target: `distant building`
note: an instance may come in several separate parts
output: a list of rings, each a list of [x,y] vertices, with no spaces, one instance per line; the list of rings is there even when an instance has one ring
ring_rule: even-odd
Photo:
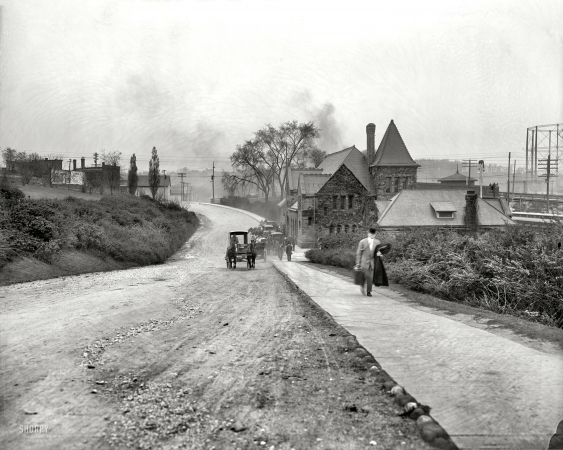
[[[438,182],[444,187],[450,187],[457,186],[461,187],[474,186],[476,179],[471,177],[460,174],[458,170],[456,170],[456,173],[452,175],[439,179],[438,178]]]
[[[160,175],[160,183],[155,197],[160,199],[167,200],[171,200],[171,180],[170,176],[166,175]],[[146,195],[152,197],[149,181],[149,175],[138,175],[138,181],[136,194],[137,196]]]

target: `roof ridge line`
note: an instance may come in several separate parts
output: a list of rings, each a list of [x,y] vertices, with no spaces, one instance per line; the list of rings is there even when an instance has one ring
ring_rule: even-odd
[[[355,144],[351,146],[343,149],[339,151],[328,154],[327,153],[327,157],[332,156],[330,155],[335,155],[339,153],[343,152],[347,150],[352,150],[350,149],[355,148]]]
[[[379,217],[377,223],[381,221],[385,216],[390,209],[393,204],[394,204],[396,200],[401,194],[404,190],[403,188],[397,195],[392,198],[389,204],[382,213],[381,217]]]

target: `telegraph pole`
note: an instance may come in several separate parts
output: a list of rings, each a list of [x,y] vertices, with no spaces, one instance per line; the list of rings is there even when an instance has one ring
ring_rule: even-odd
[[[213,173],[211,178],[212,186],[212,204],[214,201],[214,160],[213,163]]]
[[[516,159],[514,162],[513,176],[512,191],[512,196],[514,202],[515,196],[515,181],[516,163]]]
[[[469,169],[469,174],[466,180],[466,185],[469,185],[471,176],[471,168],[474,167],[478,167],[474,164],[474,160],[470,159],[468,160],[462,160],[462,167],[468,167]]]
[[[181,201],[184,201],[184,184],[183,180],[186,173],[178,173],[178,177],[179,175],[181,178]]]
[[[509,204],[510,202],[510,175],[511,161],[510,163],[511,157],[511,152],[509,152],[508,163],[508,169],[507,194],[507,200]]]
[[[550,178],[557,177],[557,174],[552,174],[552,165],[556,170],[557,168],[558,161],[551,162],[551,156],[549,153],[547,160],[541,160],[538,162],[542,165],[539,167],[546,170],[546,174],[538,175],[541,177],[546,177],[546,181],[547,185],[546,194],[547,212],[550,213],[549,204],[549,186]]]
[[[482,196],[482,185],[484,168],[484,161],[482,160],[481,159],[478,163],[479,176],[480,188],[480,198],[484,198]]]
[[[548,154],[547,165],[547,174],[546,178],[547,188],[546,193],[547,211],[545,212],[549,213],[550,210],[549,205],[549,191],[550,171],[550,154]]]

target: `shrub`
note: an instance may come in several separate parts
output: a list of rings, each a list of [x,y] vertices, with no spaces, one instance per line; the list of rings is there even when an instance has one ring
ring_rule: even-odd
[[[461,234],[454,231],[423,229],[404,230],[392,236],[378,232],[378,239],[392,244],[392,250],[385,258],[390,279],[414,290],[429,293],[451,301],[462,302],[492,310],[499,313],[509,313],[554,326],[563,327],[563,250],[558,250],[557,243],[563,241],[563,226],[559,223],[554,223],[538,232],[537,228],[521,225],[491,230],[475,236]],[[313,262],[351,268],[354,253],[360,236],[338,234],[326,237],[323,242],[324,250],[308,250],[305,255]]]
[[[161,204],[149,198],[140,198],[115,195],[95,202],[73,198],[62,200],[25,200],[17,202],[4,202],[5,208],[0,208],[0,266],[5,264],[17,254],[31,254],[47,262],[64,247],[101,252],[118,260],[137,263],[141,265],[161,263],[174,253],[188,239],[198,226],[198,220],[194,213],[190,212],[171,203]]]

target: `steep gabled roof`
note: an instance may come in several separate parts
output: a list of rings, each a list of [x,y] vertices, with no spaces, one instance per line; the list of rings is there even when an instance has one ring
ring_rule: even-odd
[[[375,193],[375,188],[373,180],[369,172],[366,156],[354,146],[348,148],[335,153],[329,154],[318,167],[319,168],[323,169],[323,174],[328,174],[333,175],[343,163],[348,168],[366,189],[370,193]]]
[[[449,227],[447,226],[464,227],[463,215],[466,203],[465,196],[467,191],[459,190],[409,190],[402,191],[394,197],[389,205],[379,217],[378,225],[391,228],[400,227],[432,226]],[[484,226],[501,226],[507,224],[516,224],[510,218],[481,198],[477,198],[479,223]],[[438,219],[431,203],[446,203],[451,204],[456,211],[452,219]]]
[[[456,170],[456,173],[452,175],[439,179],[438,180],[439,182],[446,181],[446,182],[453,181],[465,181],[467,180],[467,176],[460,174],[458,170]],[[478,181],[475,179],[470,177],[470,181]]]
[[[299,175],[302,173],[323,173],[322,169],[316,168],[298,169],[288,168],[289,175],[289,189],[294,190],[298,188]]]
[[[412,166],[421,167],[412,158],[393,120],[392,119],[375,154],[374,163],[370,166]]]
[[[319,173],[320,174],[300,174],[299,179],[299,187],[301,195],[312,195],[316,194],[323,185],[330,179],[331,175]]]

